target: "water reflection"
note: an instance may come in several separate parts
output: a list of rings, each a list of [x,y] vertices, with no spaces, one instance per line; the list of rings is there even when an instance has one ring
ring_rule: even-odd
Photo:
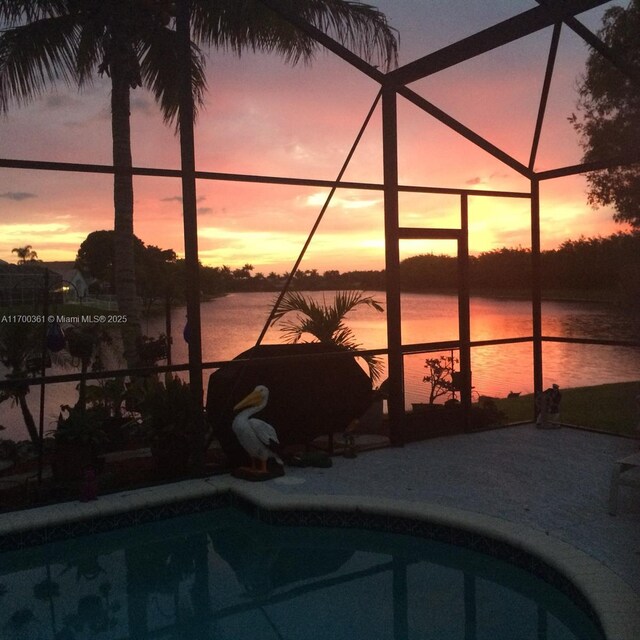
[[[202,303],[203,359],[207,361],[230,359],[253,346],[268,315],[274,295],[270,293],[241,293]],[[563,388],[584,385],[637,380],[640,376],[640,349],[544,343],[544,384],[558,383]],[[587,303],[544,302],[543,307],[543,334],[548,336],[601,339],[640,340],[640,326],[624,315],[603,305]],[[533,391],[531,346],[527,343],[494,347],[475,348],[472,352],[473,384],[478,394],[503,397],[511,390],[526,393]],[[405,344],[452,340],[458,338],[457,297],[449,295],[402,294],[402,336]],[[471,301],[471,340],[526,337],[532,334],[530,302],[473,297]],[[354,312],[348,319],[349,325],[365,348],[386,348],[386,325],[384,315],[365,307]],[[425,401],[426,390],[422,381],[424,357],[407,357],[405,361],[407,404]],[[61,404],[75,403],[77,392],[74,384],[50,385],[47,390],[45,429],[56,419]],[[0,423],[6,427],[3,437],[23,439],[27,436],[18,411],[6,402],[0,405]],[[187,362],[187,346],[181,336],[185,321],[185,309],[173,310],[172,320],[174,331],[173,362]],[[158,335],[164,331],[164,317],[158,316],[149,320],[144,330],[150,335]],[[33,389],[27,400],[35,416],[39,405],[39,389]],[[272,328],[266,335],[265,342],[281,342],[279,331]],[[377,295],[382,301],[385,295],[381,292]]]
[[[267,526],[235,511],[222,510],[3,555],[1,582],[4,586],[0,622],[4,638],[28,638],[32,640],[78,640],[82,638],[177,638],[181,640],[274,638],[336,640],[368,637],[395,640],[431,637],[476,640],[491,636],[493,640],[533,637],[543,640],[595,640],[600,638],[585,616],[567,598],[521,570],[465,549],[409,537],[366,531]]]

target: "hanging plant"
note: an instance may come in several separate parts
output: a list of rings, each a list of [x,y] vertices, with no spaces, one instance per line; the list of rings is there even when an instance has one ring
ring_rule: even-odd
[[[47,326],[46,344],[49,351],[56,353],[62,350],[66,345],[66,340],[64,332],[58,322],[55,321]]]

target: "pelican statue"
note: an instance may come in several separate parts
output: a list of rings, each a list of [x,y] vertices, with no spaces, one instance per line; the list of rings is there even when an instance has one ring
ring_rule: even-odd
[[[251,462],[251,467],[242,467],[238,470],[241,477],[271,477],[272,475],[267,468],[267,462],[271,457],[282,467],[283,463],[273,448],[279,444],[278,437],[274,428],[269,424],[252,416],[262,410],[267,405],[269,392],[266,386],[258,385],[254,390],[234,407],[234,411],[241,411],[235,417],[232,424],[232,428],[240,444],[250,456]]]

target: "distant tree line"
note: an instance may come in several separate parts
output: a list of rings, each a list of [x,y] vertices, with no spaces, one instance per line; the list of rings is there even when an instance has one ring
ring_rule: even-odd
[[[135,255],[137,279],[137,292],[147,310],[168,298],[173,303],[184,302],[186,291],[186,273],[184,260],[177,258],[175,251],[147,244],[135,237]],[[266,275],[260,272],[255,273],[254,265],[245,264],[237,269],[226,265],[215,267],[200,265],[200,286],[203,297],[212,297],[231,292],[254,291],[279,291],[290,273],[279,274],[272,271]],[[92,293],[112,293],[115,285],[114,252],[114,233],[111,229],[91,232],[79,247],[74,265],[88,278]],[[297,271],[294,277],[292,288],[299,290],[344,289],[357,289],[380,290],[385,287],[383,271],[354,271],[342,273],[332,270],[321,273],[313,269]]]
[[[565,241],[556,249],[543,251],[540,256],[543,291],[563,293],[612,292],[623,302],[634,305],[640,298],[640,233],[615,233],[610,236]],[[507,295],[525,294],[531,289],[532,257],[529,248],[501,248],[470,257],[470,284],[472,293]],[[172,249],[162,249],[136,239],[136,269],[139,274],[138,291],[147,309],[169,297],[172,303],[183,303],[186,289],[185,265]],[[402,288],[406,291],[427,292],[452,292],[458,288],[458,268],[456,256],[428,254],[410,257],[402,261],[400,267]],[[202,266],[200,275],[202,296],[211,297],[231,292],[254,291],[279,291],[290,274],[255,272],[254,265],[246,264],[239,268]],[[342,272],[335,270],[320,271],[313,269],[296,271],[291,286],[296,290],[385,290],[385,270],[362,270]],[[98,231],[90,234],[78,250],[76,264],[84,273],[95,279],[94,287],[109,290],[113,283],[113,231]]]
[[[564,241],[557,249],[541,251],[541,275],[543,292],[572,293],[606,292],[626,306],[638,308],[640,298],[640,232],[630,233],[617,233],[607,237],[585,238]],[[522,248],[502,248],[470,257],[469,273],[471,293],[505,294],[525,293],[531,288],[532,268],[531,250]],[[430,254],[411,257],[401,263],[402,284],[405,290],[420,291],[455,290],[458,284],[457,259],[451,256]]]
[[[178,258],[174,249],[163,249],[154,245],[147,245],[134,235],[134,253],[136,273],[136,288],[138,296],[142,299],[143,307],[147,312],[156,305],[161,303],[182,304],[186,299],[186,270],[185,261]],[[79,247],[74,265],[87,277],[91,294],[113,294],[115,287],[115,232],[110,229],[91,232]],[[231,290],[230,284],[234,279],[233,273],[228,267],[216,268],[202,266],[200,276],[202,293],[206,296],[219,295]]]

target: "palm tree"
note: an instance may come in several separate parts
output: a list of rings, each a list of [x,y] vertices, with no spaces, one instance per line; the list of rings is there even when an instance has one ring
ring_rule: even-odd
[[[37,251],[33,250],[32,245],[25,245],[27,246],[13,248],[11,252],[16,254],[18,258],[17,264],[25,264],[28,262],[33,262],[38,261],[38,256]]]
[[[279,323],[285,339],[292,343],[299,343],[305,334],[312,335],[319,343],[332,344],[350,350],[358,350],[361,346],[355,339],[353,332],[345,323],[346,316],[359,306],[367,306],[379,312],[383,311],[382,305],[371,296],[366,296],[362,291],[336,291],[332,304],[328,304],[324,299],[321,303],[297,291],[288,291],[280,302],[272,320],[272,325]],[[378,381],[383,371],[383,365],[381,359],[375,356],[362,356],[368,366],[372,381]]]
[[[132,165],[130,122],[130,93],[133,88],[144,86],[153,92],[167,123],[175,120],[178,108],[178,77],[180,72],[175,31],[168,26],[171,18],[167,11],[170,3],[144,0],[43,0],[36,2],[25,0],[0,0],[0,19],[8,28],[0,34],[0,111],[7,112],[11,100],[21,103],[35,98],[57,81],[83,86],[90,83],[95,72],[111,79],[111,111],[114,175],[115,280],[119,311],[129,319],[123,327],[124,356],[130,368],[138,363],[137,343],[140,332],[140,307],[136,292],[133,223],[133,178],[127,171]],[[194,45],[191,51],[191,83],[195,104],[201,104],[206,83],[201,53]]]
[[[178,53],[176,33],[173,29],[173,2],[161,0],[0,0],[0,20],[6,27],[0,35],[0,112],[7,112],[10,101],[25,102],[37,97],[57,81],[82,86],[89,83],[95,72],[111,77],[111,100],[114,177],[114,212],[116,276],[116,292],[121,313],[128,316],[123,335],[125,357],[130,367],[138,363],[136,343],[140,332],[140,310],[136,296],[133,239],[133,182],[131,173],[130,90],[142,86],[152,91],[166,122],[176,122],[179,110],[180,76],[185,72]],[[282,54],[288,62],[309,61],[318,45],[314,40],[274,14],[258,0],[190,0],[193,43],[191,47],[190,75],[195,107],[201,105],[205,88],[204,63],[199,46],[212,45],[240,54],[246,51],[273,51]],[[290,10],[370,58],[377,58],[387,67],[395,61],[397,45],[394,31],[388,26],[384,15],[372,6],[346,0],[301,0],[291,5]]]
[[[19,406],[30,438],[33,444],[37,445],[39,441],[39,433],[33,416],[28,405],[26,397],[30,390],[29,385],[18,381],[32,375],[36,375],[41,369],[43,330],[42,325],[32,324],[6,323],[0,325],[0,363],[9,370],[6,376],[7,380],[16,380],[15,384],[0,390],[0,403],[10,400]]]

